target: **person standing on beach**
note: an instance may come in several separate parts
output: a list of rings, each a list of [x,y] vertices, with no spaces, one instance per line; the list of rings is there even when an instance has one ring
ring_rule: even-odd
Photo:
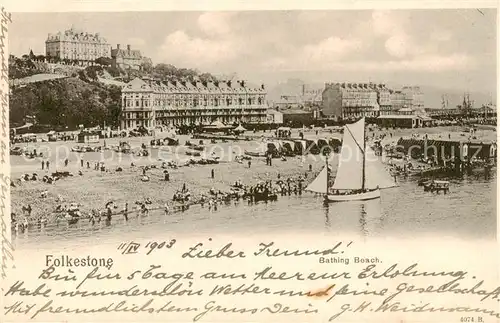
[[[93,225],[95,224],[95,219],[96,213],[95,215],[95,210],[92,210],[92,211],[89,218],[89,222]]]
[[[248,160],[248,168],[251,168],[251,160]]]
[[[42,170],[44,170],[45,162],[46,161],[42,160],[41,167]]]
[[[107,221],[110,222],[112,218],[112,212],[111,207],[108,206],[107,211]]]
[[[66,158],[64,162],[65,166],[66,167],[67,167],[69,162],[67,158]]]
[[[214,169],[212,169],[211,172],[211,178],[213,179],[215,174]]]
[[[49,171],[49,167],[50,163],[48,159],[46,162],[47,171],[48,169]]]
[[[128,222],[128,203],[125,203],[125,208],[124,206],[123,214],[126,222],[127,220]]]
[[[164,212],[166,217],[169,213],[169,207],[168,203],[169,202],[165,203],[164,208]]]
[[[80,160],[81,167],[83,168],[84,166],[84,161],[82,157]]]

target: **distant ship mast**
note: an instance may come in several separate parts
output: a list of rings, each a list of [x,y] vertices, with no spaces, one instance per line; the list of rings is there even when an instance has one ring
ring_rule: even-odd
[[[449,105],[448,99],[448,95],[447,94],[443,94],[441,97],[442,99],[442,103],[441,101],[442,107],[443,109],[447,109]]]

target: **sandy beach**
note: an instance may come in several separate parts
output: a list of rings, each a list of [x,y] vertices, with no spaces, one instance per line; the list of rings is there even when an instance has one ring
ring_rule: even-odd
[[[273,166],[267,166],[264,158],[252,158],[250,168],[247,161],[239,163],[234,160],[235,156],[243,153],[245,149],[251,150],[258,146],[261,140],[256,138],[273,136],[273,132],[247,133],[257,140],[231,142],[206,145],[206,150],[215,152],[222,157],[219,164],[182,166],[176,169],[169,168],[170,180],[166,183],[161,166],[162,161],[175,160],[180,163],[190,158],[184,154],[189,149],[183,145],[188,140],[193,143],[200,142],[187,136],[179,136],[181,145],[177,147],[165,147],[161,149],[151,149],[151,156],[145,157],[115,153],[74,153],[69,150],[78,143],[72,142],[30,143],[29,146],[38,147],[38,151],[46,151],[44,159],[51,159],[51,171],[41,170],[41,158],[28,160],[20,156],[11,156],[12,171],[11,175],[16,187],[12,187],[12,212],[21,215],[22,206],[31,205],[33,209],[29,222],[34,222],[42,215],[48,216],[49,222],[57,204],[81,203],[81,210],[85,216],[93,209],[103,210],[106,203],[113,200],[121,209],[129,202],[129,211],[133,208],[135,202],[150,198],[154,206],[161,207],[168,201],[171,205],[173,194],[185,184],[195,200],[212,188],[226,192],[235,181],[240,180],[246,185],[254,185],[261,181],[276,180],[279,174],[281,179],[305,177],[306,186],[323,167],[325,162],[321,156],[290,157],[285,161],[273,159]],[[464,127],[401,129],[368,131],[367,138],[377,137],[382,133],[386,134],[383,143],[396,143],[400,137],[428,133],[430,138],[459,140],[464,138]],[[40,181],[19,182],[18,178],[25,173],[36,173],[40,179],[56,170],[61,171],[70,171],[74,176],[59,179],[53,185]],[[143,143],[148,145],[152,137],[121,138],[106,139],[106,145],[112,146],[123,140],[130,143],[133,149],[138,149]],[[341,134],[325,129],[310,129],[304,132],[305,138],[332,137],[341,138]],[[476,135],[483,140],[495,140],[496,133],[489,130],[479,130]],[[151,181],[141,182],[142,170],[141,166],[157,167],[146,171]],[[107,167],[105,172],[93,170],[95,161],[103,161]],[[39,197],[43,191],[49,192],[46,198]],[[293,129],[292,136],[298,136],[299,130]],[[66,168],[63,162],[68,157],[69,163]],[[80,159],[84,159],[84,168],[80,164]],[[86,166],[86,161],[90,161],[90,170]],[[122,171],[116,171],[117,166],[122,167]],[[103,139],[100,143],[92,146],[103,145]],[[213,168],[214,178],[210,177]],[[308,170],[311,164],[312,171]],[[132,161],[136,166],[131,166]]]

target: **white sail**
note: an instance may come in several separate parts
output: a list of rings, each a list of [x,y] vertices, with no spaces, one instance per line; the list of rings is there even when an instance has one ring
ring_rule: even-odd
[[[365,188],[369,189],[373,189],[377,188],[377,186],[381,189],[393,187],[398,186],[394,181],[390,175],[388,171],[385,170],[383,165],[378,156],[376,156],[374,150],[366,146],[365,176]]]
[[[342,149],[339,159],[339,163],[335,180],[332,188],[335,190],[350,190],[361,189],[363,186],[363,158],[365,123],[363,118],[356,123],[344,126]]]
[[[309,191],[317,193],[327,193],[328,179],[328,171],[327,166],[325,166],[315,179],[304,189],[307,191]]]

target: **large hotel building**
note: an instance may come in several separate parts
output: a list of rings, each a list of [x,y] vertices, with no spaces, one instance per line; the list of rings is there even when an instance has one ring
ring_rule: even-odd
[[[105,38],[101,37],[99,33],[94,34],[86,32],[78,31],[72,28],[63,32],[59,32],[55,34],[49,34],[45,43],[46,45],[46,56],[54,58],[76,60],[80,62],[91,62],[100,57],[110,57],[111,53],[111,46]]]
[[[207,125],[215,121],[227,124],[237,123],[265,123],[267,114],[266,92],[263,84],[259,87],[251,86],[244,81],[197,82],[173,81],[164,82],[145,78],[136,78],[122,87],[122,106],[121,129],[132,129],[142,126],[150,128],[162,125],[168,126],[191,125]]]
[[[323,114],[328,117],[347,119],[354,119],[362,117],[375,117],[391,115],[398,115],[417,114],[424,110],[423,94],[419,87],[404,87],[400,90],[396,91],[388,88],[385,84],[365,83],[326,83],[322,96]]]

